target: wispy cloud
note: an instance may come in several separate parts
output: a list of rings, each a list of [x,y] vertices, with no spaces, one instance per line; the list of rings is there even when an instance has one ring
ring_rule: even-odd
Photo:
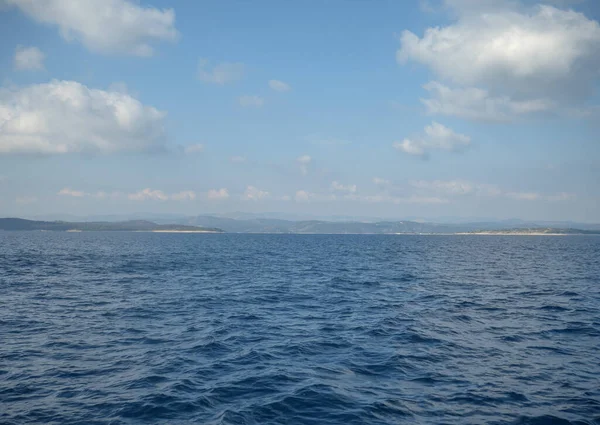
[[[231,162],[234,163],[241,163],[246,162],[246,158],[243,156],[232,156],[230,159]]]
[[[477,183],[464,180],[450,180],[446,181],[440,180],[427,181],[423,180],[417,180],[410,183],[412,187],[419,189],[425,192],[433,192],[447,196],[463,196],[468,195],[472,196],[495,197],[501,197],[515,200],[530,201],[565,201],[576,198],[572,193],[561,192],[554,194],[545,194],[537,192],[507,190],[493,184]]]
[[[308,155],[303,155],[299,157],[296,160],[299,166],[300,170],[303,175],[307,175],[309,167],[312,161],[312,158]]]
[[[44,70],[44,63],[45,55],[39,48],[35,47],[27,47],[19,45],[16,49],[14,59],[13,61],[15,70]]]
[[[217,64],[211,68],[209,68],[210,61],[206,59],[202,58],[198,62],[198,77],[202,82],[220,85],[223,85],[240,80],[244,76],[245,64],[237,62],[236,63],[224,62]]]
[[[291,88],[288,84],[282,81],[278,80],[270,80],[268,83],[270,88],[273,90],[280,92],[286,92],[290,90]]]
[[[356,193],[357,189],[357,185],[353,184],[344,185],[334,180],[331,184],[331,188],[333,191],[347,193]]]
[[[58,195],[63,196],[78,197],[82,197],[86,195],[84,191],[73,190],[69,188],[62,188],[58,193]]]
[[[193,145],[188,145],[184,147],[184,152],[187,154],[195,154],[202,153],[204,150],[204,145],[202,144],[191,144]]]

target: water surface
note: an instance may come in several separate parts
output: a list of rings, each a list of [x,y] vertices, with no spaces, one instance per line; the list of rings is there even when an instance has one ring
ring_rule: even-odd
[[[113,424],[161,423],[248,424],[537,424],[600,423],[600,237],[291,235],[5,232],[0,232],[0,423]]]

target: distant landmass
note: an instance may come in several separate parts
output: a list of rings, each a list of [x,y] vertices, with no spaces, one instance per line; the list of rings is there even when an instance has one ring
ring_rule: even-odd
[[[56,221],[39,221],[16,218],[0,218],[0,230],[9,231],[111,231],[137,231],[160,232],[190,232],[210,233],[224,232],[221,229],[179,224],[158,224],[150,221],[142,220],[135,220],[119,222],[78,222]]]
[[[215,232],[248,233],[307,234],[425,234],[538,235],[600,234],[600,229],[583,229],[568,227],[548,227],[532,224],[520,227],[516,227],[496,222],[484,223],[427,223],[412,221],[380,221],[376,222],[307,220],[297,221],[266,218],[237,219],[219,216],[202,216],[177,218],[170,223],[163,223],[144,220],[112,221],[40,221],[15,218],[0,218],[0,230],[86,231],[140,231],[163,232]]]
[[[554,235],[599,234],[600,236],[600,231],[596,230],[588,230],[569,228],[514,228],[512,229],[490,230],[483,230],[463,233],[466,234],[499,235]]]
[[[410,221],[345,221],[305,220],[296,221],[268,218],[235,219],[227,217],[206,215],[194,216],[174,220],[179,224],[203,226],[220,228],[227,232],[244,233],[284,233],[307,234],[464,234],[494,232],[501,234],[514,234],[518,233],[527,234],[600,234],[600,229],[592,228],[585,230],[571,227],[549,226],[541,226],[534,223],[525,223],[517,228],[513,222],[443,223],[434,223]]]

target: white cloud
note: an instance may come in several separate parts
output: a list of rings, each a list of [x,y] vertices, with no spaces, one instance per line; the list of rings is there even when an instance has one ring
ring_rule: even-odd
[[[546,99],[538,99],[518,101],[511,100],[508,96],[492,97],[487,90],[476,88],[450,88],[438,82],[432,81],[423,86],[433,96],[428,99],[420,99],[426,107],[429,114],[438,114],[476,120],[499,121],[508,121],[520,115],[550,110],[555,106],[553,101]]]
[[[239,80],[243,77],[245,67],[243,63],[231,63],[225,62],[217,64],[211,69],[208,68],[210,62],[206,59],[200,59],[198,63],[198,77],[202,82],[222,85]]]
[[[536,192],[514,191],[504,190],[496,185],[470,182],[465,180],[451,180],[447,181],[439,180],[429,181],[420,180],[411,182],[411,186],[425,192],[432,192],[448,196],[463,196],[468,195],[490,197],[501,197],[518,200],[535,201],[565,201],[575,198],[574,194],[563,192],[549,195]]]
[[[424,135],[416,139],[410,139],[406,138],[401,142],[394,142],[393,147],[405,153],[416,156],[426,157],[431,150],[439,150],[455,152],[464,150],[470,146],[471,142],[471,138],[463,134],[456,133],[449,128],[436,122],[432,122],[432,124],[424,128]]]
[[[163,120],[166,114],[150,106],[143,105],[140,101],[124,93],[91,89],[77,82],[52,80],[50,83],[34,85],[18,89],[0,89],[0,154],[48,154],[85,153],[103,153],[157,151],[164,149],[165,139]]]
[[[68,188],[64,188],[58,192],[58,195],[62,196],[81,197],[86,196],[85,192],[75,190]]]
[[[233,163],[242,163],[246,161],[246,158],[243,156],[234,156],[230,158],[230,161]]]
[[[390,185],[391,182],[389,180],[377,177],[375,177],[374,176],[373,181],[374,184],[383,186]]]
[[[353,184],[351,185],[344,185],[334,180],[331,184],[331,189],[338,192],[355,193],[356,193],[357,189],[357,186]]]
[[[263,97],[246,95],[244,96],[239,97],[238,101],[240,106],[245,107],[261,107],[264,105],[264,101]]]
[[[167,195],[162,191],[158,190],[154,190],[147,188],[140,191],[128,195],[129,200],[139,201],[152,200],[165,201],[169,199],[168,195]]]
[[[288,84],[282,81],[278,80],[270,80],[268,83],[270,88],[276,91],[281,92],[286,92],[290,90],[291,88]]]
[[[295,194],[295,198],[296,202],[309,202],[310,200],[313,196],[312,194],[304,190],[298,190]]]
[[[200,144],[192,144],[194,145],[189,145],[185,146],[184,151],[187,154],[195,154],[200,153],[204,151],[204,145]]]
[[[20,45],[16,47],[14,59],[14,68],[18,70],[44,70],[44,63],[45,55],[39,48],[35,47],[25,47]]]
[[[393,143],[393,147],[408,154],[418,156],[425,156],[424,141],[414,141],[409,139],[405,139],[401,142],[397,142],[399,141]]]
[[[196,199],[196,193],[193,191],[183,191],[171,194],[168,194],[160,190],[155,190],[148,188],[146,188],[137,192],[128,194],[127,197],[129,200],[138,201],[144,201],[148,200],[155,201],[165,201],[169,200],[180,201],[190,201]]]
[[[488,184],[470,182],[465,180],[455,180],[445,181],[439,180],[429,181],[420,180],[409,183],[413,187],[427,191],[432,191],[446,195],[472,195],[470,194],[481,196],[498,196],[502,194],[502,192],[497,186]]]
[[[299,157],[296,160],[299,165],[301,173],[305,175],[308,173],[308,169],[311,162],[312,162],[312,158],[308,155],[303,155]]]
[[[153,54],[153,48],[150,43],[157,41],[176,41],[178,34],[174,26],[175,22],[175,12],[171,9],[160,10],[152,7],[144,7],[132,1],[126,0],[81,0],[77,1],[51,0],[38,1],[34,0],[4,0],[5,4],[16,6],[27,15],[39,22],[58,26],[61,35],[65,40],[80,42],[90,50],[108,53],[120,53],[141,56],[149,56]]]
[[[177,193],[171,194],[170,199],[177,201],[190,201],[196,199],[196,193],[193,191],[188,191],[182,191]]]
[[[551,6],[540,5],[532,9],[515,9],[494,7],[492,2],[479,2],[479,8],[463,7],[461,16],[455,24],[444,27],[429,28],[421,38],[409,31],[403,31],[401,38],[401,46],[396,55],[400,63],[412,60],[430,67],[442,78],[457,84],[468,86],[484,85],[515,99],[538,99],[552,94],[558,97],[570,98],[587,96],[597,77],[600,63],[600,24],[573,10],[564,11]],[[469,1],[469,6],[475,2]]]
[[[230,195],[229,194],[228,189],[224,188],[220,188],[222,189],[213,189],[208,191],[207,198],[210,200],[221,200],[228,199]]]
[[[197,196],[194,191],[187,190],[175,193],[169,194],[163,191],[146,188],[137,192],[127,194],[117,191],[110,192],[102,191],[98,191],[94,193],[90,193],[69,188],[64,188],[57,193],[61,196],[67,196],[80,198],[83,197],[90,197],[103,200],[106,199],[116,199],[126,197],[130,200],[137,201],[144,201],[148,200],[161,201],[173,200],[174,201],[190,201],[195,200]]]
[[[546,196],[546,200],[551,201],[565,201],[572,200],[576,198],[576,195],[572,193],[563,192],[552,195]]]
[[[362,201],[370,203],[389,203],[397,205],[402,204],[441,204],[448,203],[448,200],[443,198],[431,196],[419,196],[415,195],[405,196],[394,196],[387,193],[382,193],[384,194],[370,195],[358,197],[354,200]]]
[[[256,201],[269,197],[269,192],[261,190],[253,186],[247,186],[247,187],[242,197],[243,200]]]

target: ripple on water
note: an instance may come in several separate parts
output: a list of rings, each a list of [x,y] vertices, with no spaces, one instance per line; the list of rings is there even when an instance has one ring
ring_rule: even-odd
[[[437,236],[267,235],[176,235],[102,232],[81,234],[0,232],[0,423],[113,424],[158,423],[181,424],[447,424],[600,424],[600,237],[526,238]]]

